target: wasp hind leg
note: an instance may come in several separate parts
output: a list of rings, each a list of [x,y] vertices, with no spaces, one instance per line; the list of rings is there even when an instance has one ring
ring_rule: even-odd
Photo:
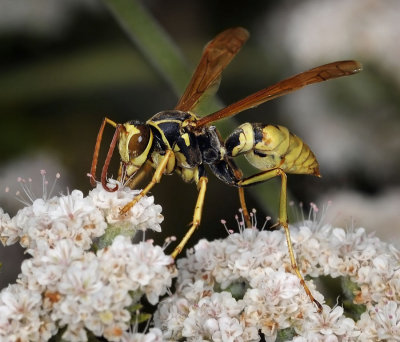
[[[244,220],[246,227],[250,228],[252,227],[252,223],[250,217],[245,200],[244,189],[243,187],[239,187],[238,190],[240,203]]]
[[[295,257],[291,240],[289,227],[288,225],[287,202],[287,177],[285,172],[279,168],[268,170],[254,175],[247,178],[245,178],[238,182],[239,187],[244,187],[255,184],[260,182],[264,182],[272,178],[279,176],[281,177],[281,189],[279,211],[279,224],[283,227],[285,234],[292,268],[295,273],[300,280],[300,282],[311,301],[313,301],[318,308],[318,312],[322,312],[322,306],[312,295],[299,270]]]
[[[213,163],[209,165],[210,169],[211,169],[217,178],[221,180],[228,185],[238,187],[239,200],[241,207],[244,220],[245,226],[249,228],[252,226],[246,203],[245,201],[244,190],[243,188],[238,186],[238,182],[239,182],[243,179],[243,175],[242,171],[238,168],[232,159],[225,158],[219,161]]]

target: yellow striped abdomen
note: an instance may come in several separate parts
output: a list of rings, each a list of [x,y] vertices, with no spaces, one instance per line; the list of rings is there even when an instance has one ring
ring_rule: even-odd
[[[300,138],[293,134],[286,127],[275,125],[266,125],[258,123],[244,123],[235,130],[226,140],[225,145],[228,155],[233,157],[240,154],[244,154],[249,163],[258,169],[263,171],[276,168],[282,169],[285,173],[300,174],[307,174],[320,176],[318,163],[315,156],[308,146]]]

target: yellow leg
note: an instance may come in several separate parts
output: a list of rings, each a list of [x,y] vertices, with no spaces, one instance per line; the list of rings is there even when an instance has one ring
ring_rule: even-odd
[[[155,171],[151,181],[150,182],[134,199],[123,207],[120,212],[122,214],[126,213],[128,211],[143,197],[153,188],[155,184],[160,182],[162,176],[168,164],[169,159],[173,153],[173,151],[168,149],[162,160]]]
[[[198,183],[199,192],[194,212],[192,224],[188,231],[187,231],[185,235],[178,245],[174,250],[171,256],[175,259],[180,252],[181,252],[188,241],[200,224],[202,213],[207,184],[208,180],[206,176],[201,176]]]
[[[147,161],[139,170],[132,179],[128,181],[126,185],[130,188],[133,189],[135,189],[140,182],[145,178],[145,176],[149,174],[152,169],[152,167],[149,161]]]
[[[252,226],[249,213],[246,205],[244,193],[244,189],[243,187],[239,187],[238,190],[239,194],[239,198],[241,206],[246,227],[251,228]]]
[[[118,174],[117,179],[120,183],[122,180],[122,176],[123,178],[122,172],[123,168],[122,166],[122,162],[121,160],[120,165],[118,170]]]
[[[313,297],[298,268],[295,257],[291,240],[289,226],[288,226],[287,203],[287,177],[285,173],[282,169],[277,168],[277,169],[268,170],[249,177],[242,180],[238,182],[238,186],[246,186],[265,181],[277,176],[281,176],[281,193],[280,197],[279,218],[279,223],[284,229],[288,247],[289,255],[291,263],[292,268],[300,280],[300,282],[309,297],[316,305],[318,309],[318,312],[322,312],[322,307],[320,303]]]

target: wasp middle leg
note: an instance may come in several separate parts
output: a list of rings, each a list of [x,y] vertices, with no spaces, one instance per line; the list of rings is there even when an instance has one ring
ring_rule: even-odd
[[[191,226],[182,239],[178,245],[174,250],[171,255],[175,259],[180,252],[181,252],[188,241],[193,234],[200,225],[203,208],[206,190],[208,180],[206,176],[201,176],[198,182],[198,188],[199,192],[195,207],[193,216],[193,220]]]

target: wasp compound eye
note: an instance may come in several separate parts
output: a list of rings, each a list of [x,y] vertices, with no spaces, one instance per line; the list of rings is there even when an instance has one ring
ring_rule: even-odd
[[[143,153],[148,145],[150,137],[150,129],[148,125],[144,125],[140,124],[141,125],[135,125],[135,127],[137,131],[137,133],[133,134],[130,139],[128,145],[129,152],[130,158],[135,158]]]

